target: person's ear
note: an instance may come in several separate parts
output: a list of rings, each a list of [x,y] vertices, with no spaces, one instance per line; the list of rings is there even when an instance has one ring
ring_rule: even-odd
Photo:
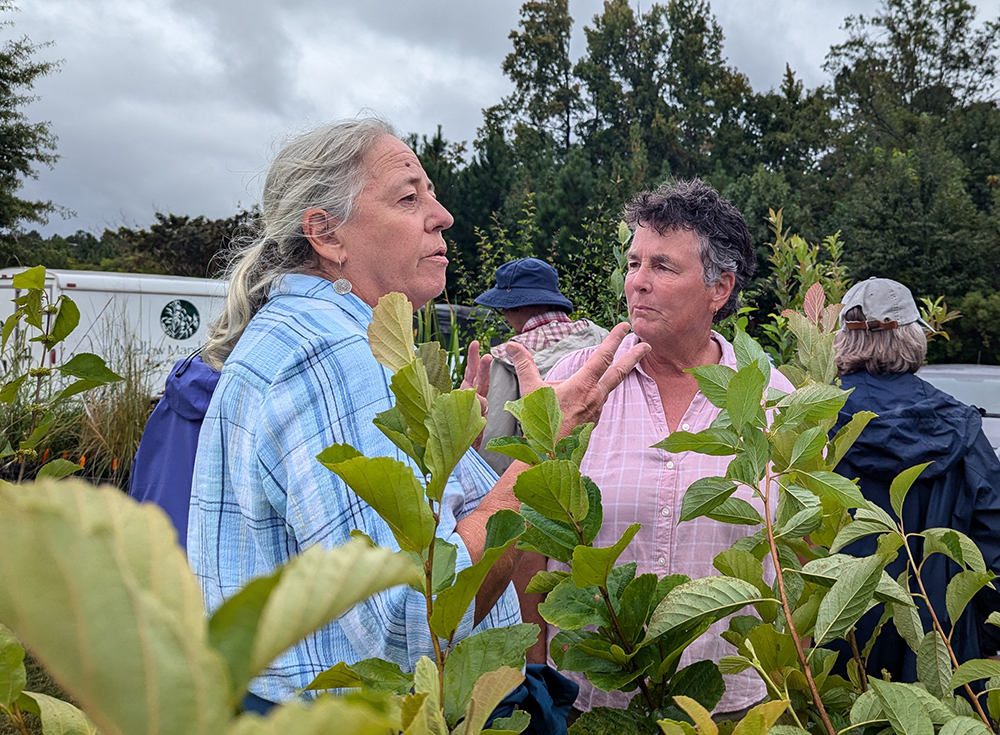
[[[306,211],[303,216],[302,225],[303,234],[319,257],[334,263],[342,263],[346,258],[346,252],[336,230],[338,223],[328,212],[319,208],[313,208]]]
[[[725,271],[720,276],[716,282],[714,288],[713,299],[712,297],[714,311],[716,312],[726,305],[735,286],[735,274],[730,271]]]

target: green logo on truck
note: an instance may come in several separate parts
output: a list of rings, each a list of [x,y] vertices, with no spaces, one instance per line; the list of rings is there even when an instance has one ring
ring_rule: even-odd
[[[192,337],[200,326],[200,316],[196,307],[188,301],[181,299],[177,299],[168,303],[161,312],[160,319],[160,324],[166,334],[173,339],[183,340]]]

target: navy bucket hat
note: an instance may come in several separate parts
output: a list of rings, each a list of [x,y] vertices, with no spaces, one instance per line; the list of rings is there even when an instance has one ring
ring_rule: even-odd
[[[551,265],[535,258],[523,258],[503,264],[496,270],[496,285],[476,298],[474,303],[497,309],[508,309],[531,305],[550,305],[569,313],[573,312],[573,305],[559,290],[557,271]]]

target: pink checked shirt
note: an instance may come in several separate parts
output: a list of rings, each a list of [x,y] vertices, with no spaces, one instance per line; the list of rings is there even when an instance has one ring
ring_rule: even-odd
[[[598,548],[615,544],[631,523],[642,523],[641,529],[617,563],[637,562],[637,574],[685,574],[694,579],[719,574],[712,564],[713,558],[746,534],[751,527],[721,523],[704,517],[678,524],[683,496],[687,488],[699,478],[724,475],[731,458],[701,455],[690,452],[672,453],[650,447],[670,434],[656,384],[639,366],[610,394],[594,432],[580,470],[595,481],[602,493],[604,524],[594,543]],[[752,669],[737,675],[726,675],[726,692],[715,711],[732,712],[759,702],[766,694],[764,683]],[[735,655],[735,648],[719,636],[728,626],[728,618],[716,624],[685,651],[680,667],[705,659],[717,661],[724,655]],[[585,711],[597,706],[625,707],[632,693],[606,693],[592,687],[582,674],[563,672],[582,686],[575,706]],[[698,391],[682,419],[678,429],[694,433],[707,429],[720,412]],[[564,379],[576,372],[593,352],[593,348],[572,353],[556,364],[546,378],[551,381]],[[720,363],[736,369],[736,358],[732,345],[714,331],[711,336],[723,350]],[[770,386],[789,393],[794,388],[777,370],[772,370]],[[762,501],[753,498],[747,488],[741,488],[736,494],[762,511]],[[638,338],[631,333],[619,347],[618,357],[636,344]],[[551,559],[547,566],[551,570],[567,568]],[[549,640],[559,631],[549,626]]]

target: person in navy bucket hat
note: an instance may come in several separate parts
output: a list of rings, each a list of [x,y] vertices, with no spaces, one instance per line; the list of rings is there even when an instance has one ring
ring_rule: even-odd
[[[502,310],[517,309],[527,306],[553,306],[567,313],[573,312],[573,304],[560,292],[557,272],[554,267],[536,258],[523,258],[500,265],[496,272],[496,286],[485,292],[475,299],[475,303],[485,306]]]

